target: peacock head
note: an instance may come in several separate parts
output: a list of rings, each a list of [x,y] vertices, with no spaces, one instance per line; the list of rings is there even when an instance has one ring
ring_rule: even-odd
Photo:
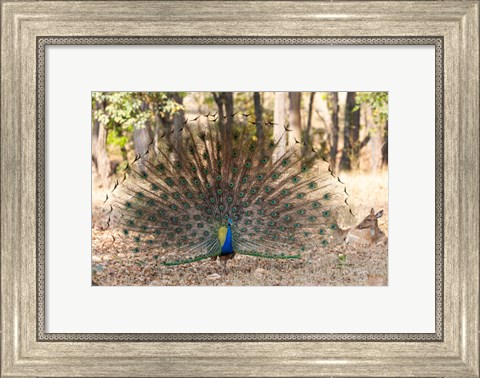
[[[227,225],[229,227],[233,226],[233,222],[232,218],[228,218]]]

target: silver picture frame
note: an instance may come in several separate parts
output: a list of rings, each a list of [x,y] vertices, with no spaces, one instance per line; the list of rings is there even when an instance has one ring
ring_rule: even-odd
[[[2,341],[1,376],[247,376],[479,376],[478,326],[479,282],[479,90],[479,36],[479,1],[385,2],[370,1],[352,2],[236,2],[195,1],[37,2],[2,1],[1,162],[1,289]],[[435,45],[435,143],[435,332],[406,334],[153,334],[111,333],[57,334],[45,332],[45,139],[45,48],[49,45],[206,45]],[[236,23],[229,23],[234,14]]]

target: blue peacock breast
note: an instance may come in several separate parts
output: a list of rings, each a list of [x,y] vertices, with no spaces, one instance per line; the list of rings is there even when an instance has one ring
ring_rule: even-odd
[[[233,237],[230,225],[228,225],[226,236],[221,249],[221,255],[228,255],[234,253],[233,246]]]

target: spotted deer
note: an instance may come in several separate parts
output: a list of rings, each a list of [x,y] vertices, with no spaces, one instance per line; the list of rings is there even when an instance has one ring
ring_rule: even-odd
[[[348,230],[346,230],[345,243],[348,244],[375,244],[386,240],[386,236],[380,229],[378,226],[378,218],[383,217],[383,210],[376,213],[373,208],[372,208],[368,216],[364,218],[364,220],[355,227]]]

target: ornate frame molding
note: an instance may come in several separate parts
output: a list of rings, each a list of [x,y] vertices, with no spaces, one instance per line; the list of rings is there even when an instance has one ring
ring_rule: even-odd
[[[443,38],[427,37],[309,37],[294,38],[273,37],[37,37],[37,219],[37,341],[118,341],[141,342],[168,341],[319,341],[442,341],[443,337],[443,194],[444,190],[443,165],[444,126],[443,121]],[[48,45],[360,45],[364,46],[379,45],[435,45],[435,105],[436,109],[435,130],[435,275],[435,333],[383,333],[369,334],[359,333],[353,334],[339,333],[335,334],[327,333],[278,334],[260,333],[203,334],[161,333],[149,334],[76,333],[58,334],[44,332],[45,320],[45,184],[45,157],[45,50]]]
[[[479,377],[480,210],[480,165],[479,24],[480,0],[411,1],[221,1],[165,1],[161,0],[141,1],[68,1],[0,0],[1,9],[0,150],[1,350],[1,375],[20,377],[58,376],[149,376],[422,376]],[[442,62],[442,79],[436,82],[436,90],[444,94],[437,102],[437,125],[444,125],[436,134],[437,141],[443,141],[441,154],[442,183],[437,178],[436,227],[441,230],[442,240],[436,239],[436,248],[443,250],[436,262],[437,300],[435,333],[402,339],[395,335],[349,335],[343,339],[330,335],[304,335],[300,338],[268,335],[225,335],[211,338],[207,335],[171,336],[159,340],[156,335],[102,335],[66,337],[43,333],[45,317],[37,314],[44,298],[41,264],[44,223],[37,216],[42,205],[42,129],[38,129],[37,120],[43,119],[44,97],[38,94],[41,48],[53,43],[166,43],[167,39],[177,44],[290,43],[366,44],[376,42],[393,44],[424,43],[436,45],[436,60]]]

